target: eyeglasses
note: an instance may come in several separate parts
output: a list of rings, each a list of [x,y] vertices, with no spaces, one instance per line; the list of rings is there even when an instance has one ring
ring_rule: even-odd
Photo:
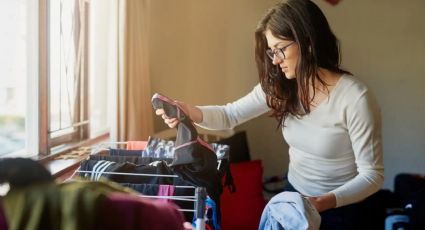
[[[286,49],[290,46],[296,42],[291,42],[291,43],[281,48],[273,49],[275,50],[269,49],[267,49],[266,52],[267,56],[271,59],[273,60],[275,56],[275,55],[280,59],[286,59],[285,53],[284,53]]]

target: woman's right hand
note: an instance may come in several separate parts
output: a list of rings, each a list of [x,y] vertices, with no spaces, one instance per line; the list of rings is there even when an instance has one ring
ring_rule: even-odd
[[[172,128],[176,127],[179,122],[180,121],[176,118],[169,118],[165,113],[164,109],[158,109],[155,111],[156,115],[161,116],[162,120],[163,119],[165,124],[167,125],[171,128]]]
[[[175,102],[192,121],[196,123],[201,123],[203,118],[202,113],[202,111],[198,108],[194,106],[189,105],[183,102],[175,101]],[[179,122],[178,118],[171,118],[166,115],[164,110],[162,109],[158,109],[154,112],[163,119],[165,124],[172,128],[176,127]]]

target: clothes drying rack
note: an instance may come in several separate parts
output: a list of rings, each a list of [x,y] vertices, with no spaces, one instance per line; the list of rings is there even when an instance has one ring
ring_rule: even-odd
[[[163,196],[141,195],[139,196],[156,199],[167,199],[179,201],[185,201],[194,202],[194,209],[190,209],[190,204],[187,203],[188,208],[184,209],[180,208],[179,210],[183,212],[193,212],[197,218],[196,219],[196,230],[205,229],[206,222],[208,219],[205,210],[207,196],[206,187],[184,186],[176,185],[175,188],[194,188],[194,194],[190,196]],[[226,183],[228,178],[232,179],[231,174],[228,168],[228,164],[230,156],[229,153],[229,146],[224,144],[212,143],[211,144],[217,156],[217,169],[226,175]],[[113,149],[126,150],[130,141],[120,141],[116,142],[112,141],[105,141],[107,142],[102,142],[91,148],[90,154],[87,159],[90,159],[90,156],[110,156],[110,150]],[[163,177],[179,177],[176,175],[147,174],[120,172],[104,172],[100,175],[109,175],[138,176]],[[174,146],[174,141],[155,136],[150,136],[147,142],[148,142],[153,138],[163,140],[162,144],[168,148],[170,146]],[[81,173],[94,174],[90,171],[83,171],[78,168],[70,178],[74,177],[75,173]],[[229,188],[230,192],[234,191],[234,185],[232,181]],[[163,160],[169,159],[170,154],[167,154],[167,157]],[[98,171],[96,176],[100,177]],[[138,157],[144,158],[142,155]]]
[[[180,201],[185,201],[194,202],[194,209],[187,209],[179,208],[178,210],[182,212],[193,212],[196,217],[195,224],[196,222],[196,230],[205,230],[205,201],[207,198],[207,193],[205,188],[203,187],[188,186],[176,185],[175,188],[193,188],[195,193],[191,196],[167,196],[149,195],[139,194],[138,196],[147,198],[152,199],[164,199]],[[88,178],[96,180],[100,179],[101,176],[110,175],[136,176],[149,177],[165,177],[176,178],[179,176],[175,175],[152,174],[140,173],[111,172],[103,171],[105,172],[100,172],[80,170],[80,166],[73,174],[69,179],[73,178],[77,173],[83,178]],[[128,142],[106,142],[100,144],[92,150],[90,155],[97,155],[100,151],[105,150],[112,145],[122,145]]]

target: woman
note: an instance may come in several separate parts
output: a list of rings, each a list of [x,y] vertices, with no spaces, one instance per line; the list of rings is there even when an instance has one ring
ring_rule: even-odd
[[[260,83],[247,95],[232,103],[222,106],[192,106],[179,102],[191,119],[200,126],[212,129],[220,129],[231,128],[271,110],[273,115],[282,127],[284,137],[289,146],[288,191],[296,191],[306,196],[322,216],[321,229],[357,229],[356,224],[360,223],[361,206],[360,202],[380,189],[383,182],[383,161],[380,113],[377,103],[366,86],[346,71],[340,68],[340,55],[338,42],[321,10],[310,0],[291,0],[282,2],[271,8],[261,20],[255,33],[256,45],[255,53]],[[155,112],[164,118],[165,123],[172,127],[177,125],[178,119],[167,117],[161,109]]]

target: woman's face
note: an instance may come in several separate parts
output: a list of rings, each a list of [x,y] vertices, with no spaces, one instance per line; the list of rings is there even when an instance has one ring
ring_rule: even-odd
[[[270,30],[266,30],[265,33],[269,49],[271,49],[267,52],[272,61],[274,65],[278,65],[282,71],[288,79],[292,79],[296,78],[295,72],[298,60],[298,54],[299,56],[298,48],[298,44],[291,40],[285,40],[276,37],[272,34]]]

